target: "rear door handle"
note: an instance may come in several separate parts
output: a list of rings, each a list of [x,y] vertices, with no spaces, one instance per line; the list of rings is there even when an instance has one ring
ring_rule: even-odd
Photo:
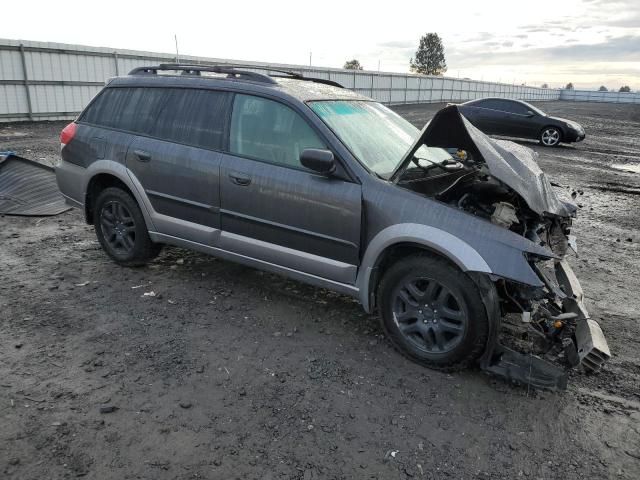
[[[245,174],[240,173],[236,172],[229,172],[229,176],[232,182],[237,185],[242,186],[248,186],[251,182],[251,178]]]
[[[148,152],[141,150],[134,150],[134,153],[137,157],[139,161],[143,162],[147,162],[151,160],[151,156]]]

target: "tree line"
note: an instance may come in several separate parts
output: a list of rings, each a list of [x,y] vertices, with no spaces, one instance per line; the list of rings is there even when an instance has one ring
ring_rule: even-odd
[[[419,44],[414,56],[410,59],[409,63],[410,71],[415,73],[427,75],[443,75],[447,70],[444,48],[441,38],[437,33],[427,33],[420,38]],[[359,70],[363,70],[363,67],[357,59],[353,59],[345,62],[343,69]],[[632,92],[628,85],[620,86],[619,92]],[[564,89],[573,90],[574,86],[572,82],[569,82]],[[602,91],[610,91],[603,85],[597,90]],[[543,88],[549,88],[549,84],[545,83],[540,86]]]
[[[437,33],[428,33],[420,38],[418,49],[410,60],[410,71],[420,74],[429,75],[443,75],[447,70],[444,48],[442,41]],[[353,70],[364,70],[358,59],[352,59],[345,62],[343,68]]]
[[[626,86],[621,86],[618,91],[619,92],[630,92],[632,91],[628,85],[624,85]],[[572,82],[569,82],[565,87],[565,89],[570,90],[574,90],[574,86]],[[609,90],[606,86],[602,85],[598,88],[598,91],[605,92],[609,91]],[[542,88],[548,88],[545,83]],[[614,91],[616,90],[612,90],[610,91]]]

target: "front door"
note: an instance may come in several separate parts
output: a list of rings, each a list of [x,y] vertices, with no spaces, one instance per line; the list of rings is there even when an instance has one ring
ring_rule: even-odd
[[[505,109],[508,111],[508,120],[511,126],[512,134],[517,137],[532,138],[537,138],[539,131],[538,125],[534,118],[536,114],[528,109],[526,106],[518,102],[503,100],[506,105]]]
[[[306,148],[326,148],[326,144],[300,114],[282,103],[261,97],[246,95],[235,95],[230,131],[229,153],[223,155],[220,174],[221,214],[222,235],[219,246],[228,250],[281,266],[342,283],[354,283],[359,257],[361,214],[361,185],[335,177],[327,177],[308,170],[300,164],[299,155]]]

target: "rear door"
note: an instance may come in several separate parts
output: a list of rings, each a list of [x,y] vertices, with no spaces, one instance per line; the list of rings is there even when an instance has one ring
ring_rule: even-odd
[[[308,170],[300,164],[299,155],[306,148],[327,148],[326,144],[301,113],[278,101],[256,96],[237,94],[234,101],[230,129],[229,152],[223,156],[221,171],[221,247],[253,258],[343,283],[354,283],[359,257],[361,214],[361,184],[334,177],[327,177]]]
[[[485,133],[495,133],[499,119],[502,114],[503,113],[497,110],[497,104],[495,100],[489,99],[480,101],[468,107],[469,111],[468,117],[472,124]]]
[[[127,155],[127,167],[142,185],[154,211],[152,214],[155,226],[160,233],[208,245],[216,244],[220,227],[220,214],[219,177],[223,143],[226,137],[225,126],[231,103],[231,94],[218,91],[181,88],[152,88],[161,99],[159,108],[154,112],[155,118],[150,121],[152,127],[141,130],[129,148]]]

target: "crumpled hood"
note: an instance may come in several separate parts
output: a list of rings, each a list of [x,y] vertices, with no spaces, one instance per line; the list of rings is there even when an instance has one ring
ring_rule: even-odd
[[[424,128],[417,140],[408,151],[391,178],[392,182],[398,178],[409,164],[417,149],[423,144],[430,146],[445,148],[461,148],[470,152],[474,158],[484,160],[492,176],[504,183],[520,195],[531,209],[540,215],[547,213],[569,218],[575,211],[575,206],[558,198],[545,174],[538,165],[537,160],[538,154],[530,149],[509,141],[491,139],[471,124],[459,111],[457,106],[453,105],[440,110]]]

